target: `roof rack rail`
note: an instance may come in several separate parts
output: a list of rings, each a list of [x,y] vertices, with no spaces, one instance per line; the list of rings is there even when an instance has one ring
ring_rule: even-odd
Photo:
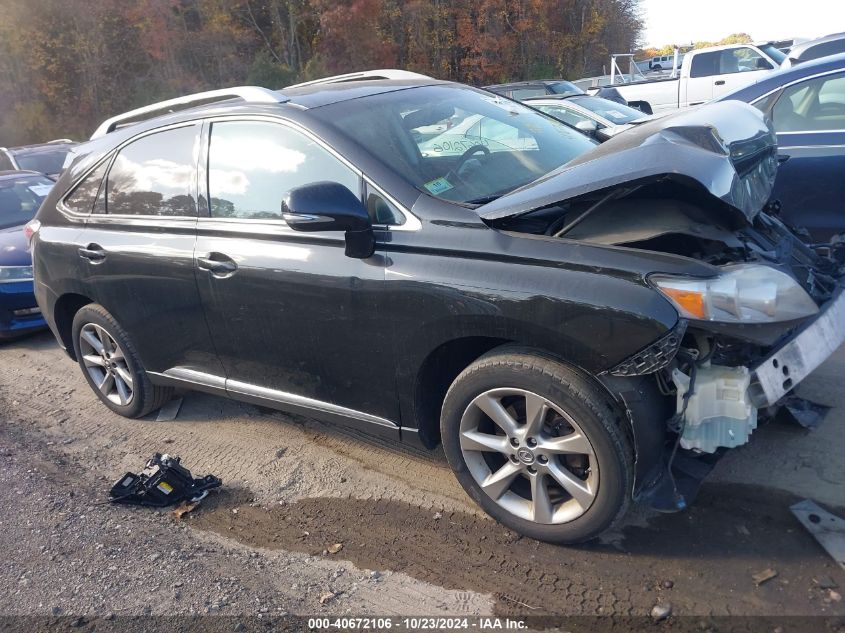
[[[432,77],[415,72],[396,69],[378,69],[372,70],[356,72],[332,76],[287,86],[286,88],[298,88],[317,85],[368,80],[391,80],[414,79],[433,79]]]
[[[202,92],[155,103],[120,114],[106,120],[92,133],[91,140],[96,139],[116,130],[120,126],[136,123],[165,114],[199,105],[236,98],[249,102],[264,103],[283,103],[290,100],[286,97],[270,89],[254,86],[239,86],[234,87]]]

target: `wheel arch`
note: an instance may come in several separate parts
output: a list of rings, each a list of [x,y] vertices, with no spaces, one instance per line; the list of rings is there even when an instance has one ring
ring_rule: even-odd
[[[440,443],[440,414],[447,390],[454,380],[467,366],[486,353],[498,347],[513,342],[508,339],[494,336],[466,336],[444,342],[432,350],[421,363],[415,377],[412,398],[412,415],[419,441],[428,448],[435,448]]]
[[[72,334],[72,328],[73,320],[77,312],[83,307],[94,302],[94,300],[82,294],[74,293],[67,293],[60,296],[55,303],[53,311],[53,317],[57,333],[67,353],[73,360],[77,360],[76,357]]]

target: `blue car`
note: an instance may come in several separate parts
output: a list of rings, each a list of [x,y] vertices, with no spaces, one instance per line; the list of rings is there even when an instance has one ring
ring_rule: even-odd
[[[37,172],[19,171],[0,171],[0,341],[10,339],[38,329],[45,328],[46,324],[36,303],[33,290],[32,262],[24,229],[27,222],[31,220],[54,184],[52,180]]]
[[[767,74],[758,82],[723,96],[717,100],[740,100],[755,106],[771,118],[778,138],[780,162],[772,198],[781,202],[781,216],[787,223],[807,229],[816,241],[826,242],[836,235],[845,234],[845,54],[839,54],[800,64],[792,68]]]

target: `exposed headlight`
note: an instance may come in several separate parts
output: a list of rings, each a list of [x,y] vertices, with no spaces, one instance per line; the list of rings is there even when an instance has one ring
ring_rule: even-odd
[[[695,279],[663,275],[650,276],[651,283],[672,302],[682,315],[691,319],[735,323],[758,323],[786,321],[806,317],[818,312],[818,306],[800,285],[791,277],[783,272],[765,265],[733,265],[720,268],[725,271],[717,277],[708,279]]]
[[[27,281],[33,279],[33,267],[31,266],[10,266],[4,267],[0,266],[0,283],[8,283],[20,281]]]

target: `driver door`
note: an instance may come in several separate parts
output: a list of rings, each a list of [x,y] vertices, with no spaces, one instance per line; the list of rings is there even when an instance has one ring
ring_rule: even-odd
[[[265,120],[224,120],[211,122],[204,131],[207,147],[207,205],[198,223],[194,270],[209,328],[226,375],[226,390],[238,397],[355,424],[367,430],[398,436],[398,402],[395,391],[395,363],[389,325],[383,319],[385,260],[379,252],[364,260],[345,256],[343,232],[302,233],[292,230],[282,218],[281,205],[287,190],[320,181],[338,182],[360,197],[362,180],[359,172],[302,129],[285,123]]]

